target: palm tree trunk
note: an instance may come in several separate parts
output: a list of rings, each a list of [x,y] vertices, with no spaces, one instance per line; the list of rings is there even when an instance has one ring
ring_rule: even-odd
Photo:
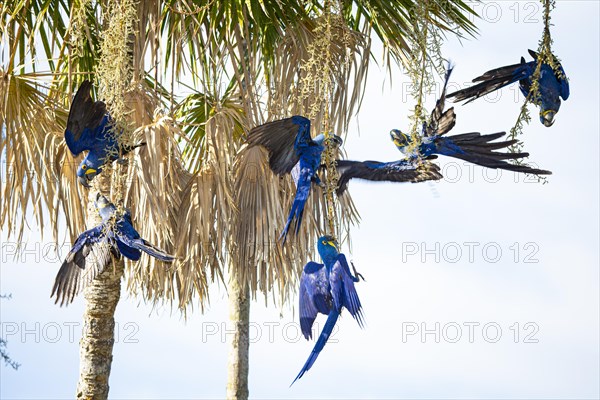
[[[109,268],[97,277],[94,281],[85,291],[86,305],[83,318],[84,327],[80,345],[80,375],[77,390],[77,399],[107,399],[109,388],[108,382],[111,369],[115,322],[114,317],[115,309],[120,297],[121,285],[120,281],[123,274],[123,260],[115,262],[115,269]]]
[[[248,399],[249,393],[248,384],[249,362],[249,333],[250,311],[250,295],[248,286],[240,281],[235,273],[230,280],[229,291],[229,317],[234,326],[233,335],[229,343],[228,368],[228,378],[226,396],[228,400],[244,400]]]
[[[121,281],[124,271],[124,263],[122,258],[118,261],[114,260],[113,268],[109,267],[94,279],[84,291],[85,303],[85,309],[83,317],[83,330],[80,345],[80,373],[76,395],[77,399],[107,399],[109,388],[108,382],[111,369],[115,322],[114,317],[115,310],[120,297]],[[98,215],[93,202],[97,193],[90,189],[88,203],[88,215],[87,226],[94,226],[98,224]],[[101,187],[108,188],[108,182],[102,182]],[[101,176],[95,179],[104,179]]]

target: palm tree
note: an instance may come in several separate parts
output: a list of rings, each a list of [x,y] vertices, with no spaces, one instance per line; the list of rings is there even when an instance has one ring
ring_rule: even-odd
[[[64,215],[71,239],[95,221],[90,200],[97,191],[110,194],[112,199],[131,208],[142,235],[180,258],[171,268],[145,257],[138,263],[115,264],[86,289],[85,327],[80,347],[81,365],[77,396],[83,398],[107,398],[114,333],[114,311],[119,300],[121,276],[125,275],[128,291],[152,302],[175,302],[184,313],[196,300],[201,310],[207,300],[209,281],[226,281],[230,300],[230,316],[238,331],[231,341],[227,398],[248,398],[248,335],[250,298],[260,292],[279,303],[288,300],[303,263],[312,255],[316,236],[327,228],[345,239],[358,215],[349,196],[344,196],[331,209],[331,198],[312,195],[302,231],[292,245],[282,246],[275,241],[294,192],[291,181],[275,178],[268,169],[263,150],[244,146],[244,132],[259,123],[297,113],[310,116],[315,130],[328,129],[345,135],[350,117],[358,112],[371,56],[371,36],[376,36],[384,43],[386,65],[409,63],[416,41],[415,18],[425,18],[435,30],[472,34],[475,28],[467,17],[474,12],[461,0],[426,0],[426,14],[416,12],[419,2],[376,0],[287,2],[279,0],[194,2],[190,0],[152,1],[83,0],[11,2],[0,5],[0,32],[4,50],[0,72],[0,125],[2,129],[1,152],[6,161],[1,198],[0,224],[21,239],[28,208],[42,229],[47,220],[57,241],[59,215]],[[116,163],[112,171],[106,171],[89,193],[76,185],[75,163],[62,140],[69,98],[80,82],[91,76],[98,85],[98,95],[105,100],[127,140],[144,140],[147,146],[129,157],[127,166]],[[182,90],[190,92],[184,98],[174,95]]]

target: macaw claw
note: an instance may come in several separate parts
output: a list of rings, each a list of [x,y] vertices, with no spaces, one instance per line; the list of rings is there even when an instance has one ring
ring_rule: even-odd
[[[358,273],[352,261],[349,262],[351,263],[353,270],[354,274],[357,279],[357,281],[361,279],[365,282],[366,282],[366,280],[362,274]]]

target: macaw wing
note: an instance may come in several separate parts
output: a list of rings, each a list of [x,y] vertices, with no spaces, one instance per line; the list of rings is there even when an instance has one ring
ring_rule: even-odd
[[[467,88],[450,93],[445,96],[448,98],[454,98],[455,102],[465,101],[465,105],[477,99],[512,83],[525,80],[532,74],[534,63],[526,63],[524,58],[521,58],[521,63],[505,66],[490,70],[472,80],[476,84]]]
[[[337,169],[340,175],[337,192],[338,196],[344,193],[347,188],[349,180],[355,178],[374,181],[407,182],[411,182],[416,183],[431,180],[438,180],[442,178],[439,166],[426,160],[417,163],[413,163],[406,159],[386,163],[375,161],[366,161],[362,162],[347,160],[337,160]],[[430,156],[428,160],[437,158],[434,156]]]
[[[354,285],[356,277],[353,280],[346,258],[344,254],[339,254],[336,261],[333,266],[330,275],[330,280],[331,292],[333,297],[334,305],[338,311],[341,311],[342,306],[345,307],[356,320],[361,327],[363,327],[364,323],[361,304]]]
[[[105,225],[100,225],[96,227],[86,231],[80,235],[57,273],[53,287],[51,297],[56,296],[55,304],[60,302],[60,306],[67,305],[73,301],[74,297],[100,274],[105,270],[112,260],[111,253],[118,259],[119,254],[110,240],[108,240],[103,230]]]
[[[456,118],[453,107],[445,111],[444,110],[445,106],[446,92],[447,85],[451,74],[454,68],[449,64],[446,74],[442,92],[439,99],[437,100],[436,105],[431,114],[429,124],[424,127],[423,135],[426,137],[437,136],[445,134],[453,128],[455,124]]]
[[[486,91],[486,94],[507,84],[529,77],[533,71],[530,67],[535,64],[528,63],[522,56],[519,63],[496,68],[488,71],[477,77],[472,80],[473,83],[481,82],[482,83],[486,82],[495,86],[495,89]],[[447,94],[447,97],[454,97],[455,93]],[[497,87],[496,85],[501,83],[499,79],[505,83]]]
[[[560,96],[563,100],[567,100],[570,94],[569,84],[567,76],[562,66],[555,56],[555,60],[558,66],[558,67],[559,72],[557,78],[560,84]]]
[[[310,134],[310,120],[301,116],[295,116],[285,119],[269,122],[254,128],[248,133],[248,142],[252,145],[259,145],[265,147],[269,152],[269,164],[274,173],[281,175],[289,173],[299,160],[299,156],[296,149],[298,145],[308,144],[312,140]]]
[[[558,66],[559,71],[559,75],[556,76],[558,80],[560,84],[560,96],[563,100],[567,100],[570,94],[569,83],[565,72],[561,64],[556,56],[552,55],[554,59],[554,63]],[[530,49],[529,48],[528,52],[534,59],[537,63],[538,53]],[[556,71],[555,74],[556,75]]]
[[[140,251],[143,251],[153,257],[165,262],[172,262],[176,258],[143,239],[135,229],[132,224],[130,212],[128,210],[116,224],[115,235],[116,236],[119,249],[123,255],[132,260],[137,261],[141,255]]]
[[[167,253],[154,245],[148,242],[143,238],[133,240],[132,245],[133,248],[143,251],[151,256],[160,260],[164,262],[170,262],[174,261],[176,257]]]
[[[127,238],[117,234],[116,242],[119,252],[125,257],[133,261],[138,261],[141,256],[141,251],[129,245],[130,241]]]
[[[306,339],[312,338],[312,326],[318,313],[328,314],[330,309],[327,300],[329,294],[328,285],[324,264],[319,264],[310,260],[305,266],[300,279],[299,308],[301,330]]]
[[[89,94],[92,87],[91,82],[86,80],[82,83],[73,99],[68,118],[65,133],[65,140],[71,152],[76,155],[85,150],[91,150],[94,138],[90,135],[98,126],[102,120],[106,112],[106,106],[104,102],[100,101],[94,102]]]
[[[560,91],[560,96],[561,96],[563,100],[567,100],[570,94],[568,79],[564,70],[562,66],[560,65],[559,64],[559,69],[561,74],[558,78],[559,81],[561,86]]]

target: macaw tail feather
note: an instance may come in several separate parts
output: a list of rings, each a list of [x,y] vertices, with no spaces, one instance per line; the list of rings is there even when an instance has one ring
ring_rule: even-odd
[[[295,200],[293,204],[285,226],[279,238],[283,244],[285,244],[288,232],[293,222],[295,225],[294,233],[297,234],[299,230],[303,216],[304,206],[305,201],[301,201],[302,205],[298,200]]]
[[[312,366],[316,360],[319,354],[322,350],[327,342],[329,337],[331,334],[335,325],[340,314],[336,310],[331,310],[328,316],[327,320],[319,337],[309,357],[300,372],[291,384],[290,387],[307,372]]]
[[[550,171],[532,168],[525,165],[517,165],[509,163],[505,160],[515,160],[530,156],[529,153],[523,152],[519,153],[503,152],[496,152],[493,150],[504,149],[517,143],[517,139],[497,142],[491,142],[503,136],[506,132],[501,132],[485,135],[475,132],[445,137],[440,137],[436,144],[440,154],[457,158],[475,164],[490,168],[510,170],[511,171],[541,175],[551,175]]]
[[[135,247],[140,250],[141,250],[150,255],[162,261],[167,262],[171,262],[175,260],[175,257],[158,248],[150,243],[143,239],[135,241]]]
[[[454,97],[456,103],[467,99],[466,104],[476,99],[510,84],[528,77],[530,72],[529,64],[522,60],[521,64],[516,64],[502,67],[488,71],[482,75],[474,79],[473,82],[481,82],[473,86],[449,94],[445,97],[451,98]]]
[[[306,201],[308,197],[308,192],[310,189],[310,180],[308,184],[308,189],[304,189],[300,185],[297,190],[298,191],[292,205],[286,224],[279,238],[284,245],[286,240],[288,232],[292,224],[295,224],[294,234],[298,234],[301,224],[303,216],[304,208]]]
[[[140,258],[141,254],[140,250],[136,247],[133,247],[128,244],[125,243],[121,240],[117,240],[116,242],[120,253],[127,258],[133,261],[138,261]]]

